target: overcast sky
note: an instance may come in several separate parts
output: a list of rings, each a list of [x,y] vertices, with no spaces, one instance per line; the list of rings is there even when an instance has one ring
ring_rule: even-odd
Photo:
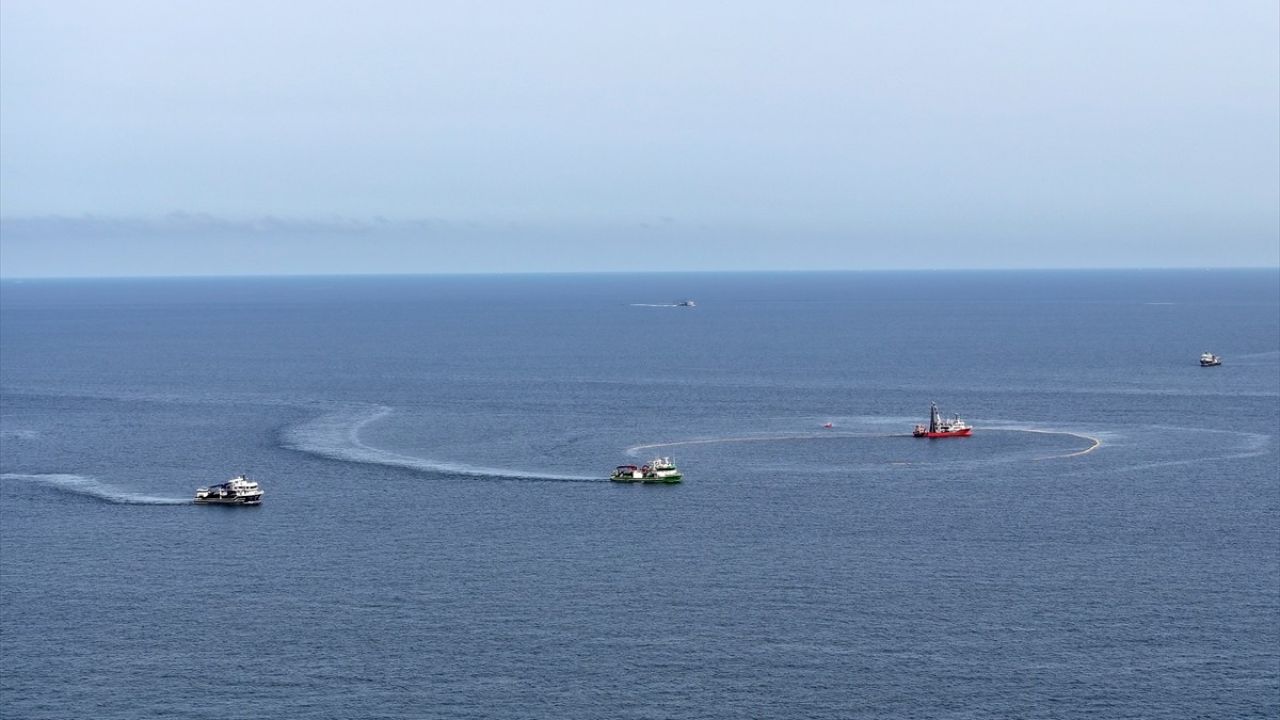
[[[316,2],[5,0],[0,6],[0,274],[6,277],[176,274],[898,268],[1280,266],[1280,11],[1275,0],[1074,2]]]

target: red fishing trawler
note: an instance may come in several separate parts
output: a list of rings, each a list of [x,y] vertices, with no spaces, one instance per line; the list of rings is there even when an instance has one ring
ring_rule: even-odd
[[[972,435],[972,427],[964,422],[959,416],[955,415],[948,419],[943,419],[936,404],[931,402],[930,421],[928,426],[917,424],[913,431],[913,436],[931,438],[966,437]]]

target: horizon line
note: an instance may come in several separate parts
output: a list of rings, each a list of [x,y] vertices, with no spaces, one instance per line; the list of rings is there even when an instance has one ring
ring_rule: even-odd
[[[569,270],[418,272],[402,272],[320,273],[310,272],[288,273],[243,273],[115,275],[96,275],[0,276],[1,282],[88,280],[279,279],[461,277],[632,275],[751,275],[893,273],[1042,273],[1064,272],[1071,273],[1096,272],[1261,271],[1280,271],[1280,265],[1186,266],[1037,267],[907,268],[880,268],[705,270]]]

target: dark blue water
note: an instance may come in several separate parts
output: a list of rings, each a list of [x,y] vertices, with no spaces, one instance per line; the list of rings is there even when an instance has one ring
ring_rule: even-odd
[[[440,718],[1277,717],[1280,700],[1280,273],[1269,271],[792,274],[64,281],[0,282],[0,716],[8,718]],[[193,490],[242,471],[263,482],[263,507],[232,509],[189,505]],[[612,466],[672,454],[688,478],[681,486],[628,486],[603,481]],[[908,437],[933,400],[977,426],[971,439],[931,441]],[[1198,367],[1204,350],[1224,356],[1221,368]],[[657,307],[694,297],[697,309]]]

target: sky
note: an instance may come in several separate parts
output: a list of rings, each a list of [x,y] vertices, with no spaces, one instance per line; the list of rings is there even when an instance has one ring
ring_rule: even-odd
[[[0,5],[0,277],[383,273],[1280,266],[1280,5],[1274,1],[972,2],[522,2],[5,0]]]

